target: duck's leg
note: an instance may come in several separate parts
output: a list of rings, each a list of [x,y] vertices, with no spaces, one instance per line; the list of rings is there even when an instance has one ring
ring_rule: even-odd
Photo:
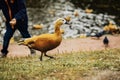
[[[41,62],[42,60],[43,52],[41,52],[41,55],[39,59],[40,59]]]
[[[44,54],[45,56],[51,58],[55,58],[52,56],[50,56],[46,54],[46,51]]]
[[[32,49],[28,44],[28,47],[30,51],[31,55],[35,55],[36,53],[34,49]]]

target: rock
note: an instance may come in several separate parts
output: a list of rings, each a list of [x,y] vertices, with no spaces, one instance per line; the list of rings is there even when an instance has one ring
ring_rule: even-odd
[[[4,28],[1,32],[1,33],[3,36],[6,31]]]
[[[28,29],[31,35],[37,35],[45,33],[53,33],[54,31],[54,21],[58,18],[65,18],[66,16],[70,16],[71,18],[70,22],[69,20],[69,25],[63,25],[62,28],[65,32],[64,31],[63,37],[64,39],[71,38],[75,38],[79,36],[84,33],[85,34],[93,34],[97,32],[100,32],[103,28],[105,25],[109,23],[109,21],[111,21],[116,25],[115,21],[114,20],[115,16],[113,16],[101,13],[96,14],[94,13],[88,12],[90,13],[86,13],[86,11],[80,8],[75,8],[75,6],[71,3],[68,1],[63,0],[59,0],[59,1],[54,3],[49,6],[50,7],[44,10],[43,8],[43,10],[38,8],[29,8],[27,9],[28,13],[29,20],[28,25],[29,25],[29,29]],[[2,34],[1,37],[2,37],[5,32],[5,25],[4,21],[2,17],[3,16],[1,12],[0,13],[0,33]],[[38,30],[33,30],[32,28],[34,24],[41,24],[42,23],[45,25],[42,29]],[[19,32],[16,32],[14,35],[15,39],[21,38],[21,36]],[[80,16],[75,16],[75,11],[77,11],[77,15],[79,15]]]

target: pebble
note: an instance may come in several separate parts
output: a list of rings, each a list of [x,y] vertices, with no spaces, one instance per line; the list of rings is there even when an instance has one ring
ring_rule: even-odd
[[[115,25],[117,25],[114,20],[115,16],[113,16],[106,14],[101,13],[97,14],[93,13],[86,13],[84,9],[78,8],[76,9],[73,4],[69,2],[65,2],[65,0],[61,0],[60,2],[53,3],[53,5],[49,6],[49,8],[44,11],[43,10],[43,14],[40,10],[34,8],[30,8],[26,9],[28,10],[29,24],[28,22],[29,27],[29,31],[31,35],[36,35],[46,33],[53,33],[54,31],[54,24],[53,24],[56,19],[59,18],[63,17],[63,18],[69,15],[70,16],[71,16],[70,26],[66,25],[63,25],[62,28],[65,32],[64,31],[63,37],[64,39],[71,38],[76,38],[81,36],[81,34],[85,34],[88,35],[86,34],[92,35],[96,33],[94,32],[100,32],[103,28],[105,24],[107,24],[108,21],[112,21]],[[0,10],[0,35],[1,33],[0,38],[0,42],[2,42],[3,34],[4,34],[6,30],[5,29],[5,23],[3,19],[2,18],[3,15],[2,14]],[[44,28],[45,29],[37,30],[33,30],[32,28],[34,24],[39,24],[37,23],[45,25]],[[54,15],[47,13],[49,12],[46,12],[50,10],[54,10]],[[21,35],[17,32],[14,37],[21,37]],[[74,13],[74,11],[77,11],[79,15],[80,16],[75,16]]]

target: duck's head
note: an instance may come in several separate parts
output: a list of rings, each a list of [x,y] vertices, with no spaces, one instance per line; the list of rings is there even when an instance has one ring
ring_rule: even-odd
[[[60,26],[61,26],[61,25],[66,23],[66,20],[62,18],[58,18],[55,22],[55,25]]]
[[[70,17],[69,15],[64,18],[67,22],[69,22],[71,21],[71,15]]]

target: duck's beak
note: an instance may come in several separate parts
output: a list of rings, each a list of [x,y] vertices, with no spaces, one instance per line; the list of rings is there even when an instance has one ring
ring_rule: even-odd
[[[69,24],[67,25],[71,24],[65,20],[65,17],[64,20],[64,24]]]
[[[66,20],[65,23],[65,24],[69,24]]]

